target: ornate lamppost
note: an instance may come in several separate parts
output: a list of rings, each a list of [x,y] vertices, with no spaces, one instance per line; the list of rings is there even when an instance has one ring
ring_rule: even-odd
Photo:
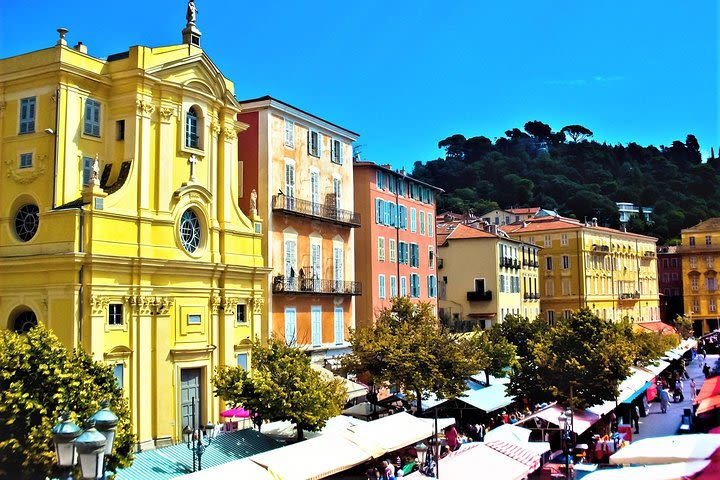
[[[569,409],[560,413],[558,419],[558,424],[560,429],[565,463],[565,478],[569,480],[572,478],[569,467],[570,466],[571,442],[571,433],[573,426],[573,411]]]
[[[215,437],[215,425],[210,422],[203,426],[202,425],[198,431],[196,423],[195,398],[192,396],[192,426],[186,425],[183,429],[182,434],[187,447],[193,453],[193,472],[197,470],[202,470],[201,459],[206,447],[210,445]]]

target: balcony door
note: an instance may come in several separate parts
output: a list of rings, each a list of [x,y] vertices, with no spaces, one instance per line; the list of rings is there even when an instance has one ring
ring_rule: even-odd
[[[294,164],[290,163],[286,163],[285,168],[285,188],[286,204],[286,208],[293,209],[295,205],[294,198],[295,200],[295,171]]]
[[[181,427],[188,426],[198,428],[201,424],[201,412],[202,408],[201,395],[201,376],[202,372],[200,368],[181,369],[180,391],[181,405]],[[195,417],[193,420],[193,412],[192,403],[193,397],[195,400]]]
[[[483,278],[475,278],[474,281],[475,292],[480,292],[484,293],[485,291],[485,279]]]
[[[334,247],[334,271],[335,291],[341,291],[342,287],[343,279],[343,248],[338,246]]]
[[[315,171],[311,171],[311,191],[312,215],[319,215],[320,211],[320,189],[319,182],[320,184],[319,176],[319,172]]]
[[[310,274],[313,284],[313,288],[316,292],[320,289],[322,276],[321,255],[321,245],[318,243],[311,243],[311,269]]]
[[[295,239],[286,239],[284,243],[284,250],[285,278],[286,284],[290,289],[294,289],[296,278],[298,274],[297,265],[297,243]]]

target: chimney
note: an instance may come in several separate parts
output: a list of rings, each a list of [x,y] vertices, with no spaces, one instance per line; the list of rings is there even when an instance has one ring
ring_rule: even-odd
[[[81,53],[87,54],[87,46],[82,43],[83,42],[79,42],[72,48],[75,50]]]

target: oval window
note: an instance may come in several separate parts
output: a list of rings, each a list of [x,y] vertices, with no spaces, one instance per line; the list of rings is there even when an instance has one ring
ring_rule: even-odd
[[[179,232],[181,241],[183,248],[190,253],[194,252],[199,248],[201,239],[201,226],[198,218],[196,214],[192,209],[188,209],[181,216],[179,227]]]
[[[36,205],[28,204],[21,207],[16,214],[14,223],[16,236],[21,240],[26,242],[33,238],[37,231],[39,224],[39,209]]]

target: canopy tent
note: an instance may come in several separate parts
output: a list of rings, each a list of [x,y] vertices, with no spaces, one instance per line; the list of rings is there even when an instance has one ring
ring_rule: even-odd
[[[248,418],[251,416],[250,412],[241,407],[236,407],[224,411],[220,413],[220,416],[228,418],[234,417],[239,418]]]
[[[583,477],[583,480],[626,480],[630,479],[635,480],[684,480],[700,472],[710,464],[710,460],[699,460],[701,461],[684,462],[678,463],[631,467],[598,470]]]
[[[351,400],[358,397],[365,396],[368,392],[368,387],[335,374],[331,371],[314,363],[310,366],[320,373],[323,378],[327,380],[339,379],[342,380],[347,392],[347,400]]]
[[[370,459],[373,455],[339,433],[329,433],[314,438],[250,457],[252,461],[270,470],[284,480],[310,480],[323,478],[350,468]]]
[[[437,427],[438,431],[442,431],[447,428],[455,424],[456,420],[453,418],[437,418]],[[414,417],[421,420],[429,425],[434,430],[436,423],[436,419],[432,418],[422,418]]]
[[[297,438],[297,432],[295,424],[289,421],[277,421],[268,423],[262,425],[262,433],[276,440],[288,440]],[[330,418],[327,422],[324,428],[316,432],[310,431],[305,431],[304,435],[307,439],[316,437],[326,433],[342,431],[354,425],[364,421],[343,415]]]
[[[343,433],[344,437],[352,441],[362,449],[371,453],[373,457],[377,458],[385,454],[416,443],[434,435],[434,424],[415,417],[405,411],[370,422],[360,423],[349,428]]]
[[[575,433],[579,435],[583,433],[587,430],[600,419],[600,416],[588,410],[575,410],[573,413],[572,428]],[[560,406],[556,404],[541,410],[530,416],[523,419],[523,423],[532,418],[538,417],[554,425],[559,425],[559,415],[564,412],[564,409]]]
[[[590,407],[586,410],[596,415],[601,416],[615,409],[619,403],[630,402],[643,393],[651,385],[650,381],[657,375],[645,368],[635,367],[631,367],[631,373],[618,387],[619,392],[616,400],[609,400],[601,404]]]
[[[532,431],[529,429],[510,424],[503,424],[487,432],[484,439],[485,442],[498,441],[502,441],[518,443],[525,443],[529,441],[529,438]]]
[[[520,461],[514,459],[482,443],[464,444],[460,449],[447,455],[439,460],[439,479],[481,478],[491,478],[495,480],[520,480],[526,478],[534,469]],[[405,477],[409,479],[421,480],[428,477],[423,476],[420,472],[415,472]]]
[[[181,476],[182,480],[215,480],[220,478],[229,479],[277,480],[277,477],[261,466],[254,462],[248,459],[242,459],[211,468],[207,468],[187,475]]]
[[[715,376],[705,380],[695,400],[695,403],[699,403],[705,399],[718,395],[720,395],[720,376]]]
[[[388,409],[384,407],[377,405],[372,404],[368,402],[363,402],[343,410],[342,414],[365,420],[377,415],[383,415],[388,413]]]
[[[680,436],[655,437],[638,440],[623,448],[609,457],[610,463],[626,465],[635,464],[659,464],[684,462],[708,459],[720,446],[720,436],[709,434],[689,434]]]
[[[515,443],[500,441],[492,441],[490,442],[485,442],[485,445],[511,458],[528,466],[530,472],[537,470],[540,466],[540,455]]]
[[[482,382],[478,377],[473,377],[467,381],[468,389],[460,396],[450,399],[437,399],[433,397],[423,402],[423,411],[426,412],[434,408],[469,408],[481,410],[487,413],[493,412],[509,405],[513,403],[513,399],[506,394],[506,386],[509,381],[507,378],[497,378],[490,376],[490,385],[486,385],[483,378]]]
[[[642,368],[651,372],[656,376],[661,373],[670,366],[669,362],[662,360],[656,360],[655,362],[648,365]]]
[[[699,404],[695,413],[696,415],[700,415],[711,411],[717,409],[715,408],[720,408],[720,395],[714,395],[716,396],[709,397],[702,400]]]

